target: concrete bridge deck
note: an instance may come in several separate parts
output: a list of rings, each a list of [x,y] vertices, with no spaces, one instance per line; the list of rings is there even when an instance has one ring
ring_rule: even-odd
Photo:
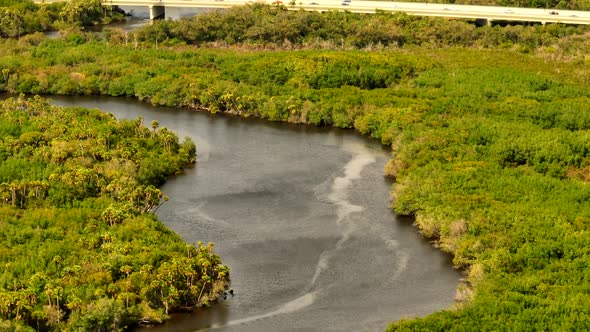
[[[590,25],[590,11],[576,11],[552,9],[482,6],[443,4],[382,1],[362,0],[355,0],[345,3],[341,0],[304,0],[296,1],[294,5],[289,5],[289,1],[280,1],[288,10],[301,10],[299,9],[318,11],[343,10],[360,13],[374,13],[378,11],[403,12],[412,15],[485,20],[489,23],[495,21],[552,23],[575,24]],[[165,7],[190,8],[227,8],[254,2],[246,0],[103,0],[103,3],[109,5],[146,7],[150,8],[150,18],[154,19],[164,15]],[[277,0],[255,0],[258,2],[270,4],[277,3]],[[57,2],[61,0],[37,0],[36,3],[49,2]]]

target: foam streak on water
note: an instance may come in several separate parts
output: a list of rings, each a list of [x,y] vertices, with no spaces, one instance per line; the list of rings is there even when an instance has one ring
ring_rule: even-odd
[[[220,225],[229,226],[229,223],[224,220],[217,219],[213,217],[206,213],[204,207],[207,204],[204,202],[202,202],[193,208],[189,209],[188,213],[192,214],[196,219],[198,222],[204,221],[203,224],[215,224]]]
[[[334,204],[337,208],[337,223],[342,229],[342,236],[336,244],[334,248],[324,251],[320,256],[314,276],[311,282],[310,288],[313,288],[322,272],[328,268],[328,262],[335,252],[342,248],[343,244],[349,239],[352,233],[356,231],[358,227],[350,217],[354,213],[361,212],[364,208],[361,206],[353,204],[348,200],[351,186],[354,180],[359,179],[363,168],[370,164],[375,162],[375,158],[364,146],[358,145],[348,145],[344,148],[353,154],[353,158],[344,166],[344,175],[334,179],[330,191],[327,196],[328,201]]]
[[[226,323],[222,324],[213,324],[209,329],[214,329],[229,326],[237,325],[246,323],[270,317],[278,315],[283,314],[294,312],[309,306],[314,302],[316,296],[316,292],[309,292],[289,302],[284,304],[276,310],[263,314],[248,317],[241,319],[230,321]]]
[[[354,224],[354,220],[350,218],[351,214],[363,211],[364,207],[353,204],[348,200],[351,186],[354,180],[360,179],[362,169],[370,164],[375,162],[375,158],[363,145],[349,145],[344,147],[354,156],[344,167],[344,174],[334,179],[329,191],[326,196],[327,200],[336,206],[337,224],[342,230],[342,235],[335,247],[327,250],[322,253],[316,267],[315,273],[310,283],[308,292],[301,296],[289,302],[284,304],[274,311],[227,322],[223,324],[211,325],[211,329],[241,324],[282,314],[290,313],[300,310],[313,304],[320,289],[313,290],[316,286],[316,282],[321,273],[328,268],[330,259],[343,245],[359,227]]]

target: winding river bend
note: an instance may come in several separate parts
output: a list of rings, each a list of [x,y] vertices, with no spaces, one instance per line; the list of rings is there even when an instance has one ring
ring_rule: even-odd
[[[189,242],[213,242],[224,263],[230,267],[234,296],[211,307],[189,314],[177,314],[165,325],[144,329],[148,331],[293,331],[382,331],[390,321],[428,314],[451,306],[460,276],[451,266],[448,258],[421,238],[409,220],[394,216],[389,207],[388,193],[391,183],[383,177],[383,167],[389,156],[389,150],[351,131],[324,129],[221,116],[183,110],[153,107],[130,99],[95,97],[55,97],[51,99],[58,105],[94,107],[113,113],[119,118],[143,117],[148,127],[152,120],[178,133],[180,137],[191,136],[197,145],[198,163],[181,175],[169,179],[162,189],[171,199],[157,212],[162,221]]]

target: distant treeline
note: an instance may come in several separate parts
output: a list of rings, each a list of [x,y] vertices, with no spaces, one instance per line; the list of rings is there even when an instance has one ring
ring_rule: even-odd
[[[195,146],[189,138],[180,144],[175,134],[153,122],[150,130],[144,126],[142,119],[118,121],[111,115],[95,110],[53,107],[42,98],[28,99],[17,98],[0,101],[0,331],[118,331],[137,324],[162,322],[170,312],[205,304],[215,299],[228,283],[229,272],[212,250],[212,245],[188,245],[177,235],[166,228],[152,213],[166,198],[157,187],[168,175],[182,172],[183,166],[195,161]]]
[[[566,26],[555,24],[545,25],[484,26],[478,27],[473,22],[440,18],[412,16],[402,13],[381,12],[376,14],[361,14],[334,11],[322,13],[311,11],[289,11],[282,7],[253,4],[199,15],[191,18],[184,18],[177,21],[157,21],[153,25],[145,26],[132,33],[126,33],[120,30],[113,30],[107,37],[110,43],[129,44],[139,47],[144,43],[164,45],[183,44],[206,46],[228,46],[237,45],[252,48],[281,48],[288,49],[299,48],[346,49],[355,48],[368,49],[397,48],[407,46],[446,47],[452,46],[490,48],[506,48],[515,47],[524,52],[529,52],[541,47],[545,47],[556,44],[560,39],[567,39],[571,49],[571,44],[586,45],[583,33],[589,29],[584,26]]]
[[[468,5],[498,6],[515,7],[543,8],[554,9],[588,10],[590,9],[590,0],[568,0],[570,1],[562,0],[399,0],[403,2],[439,3],[459,4]]]
[[[125,19],[124,13],[119,10],[115,10],[110,6],[103,6],[100,0],[71,0],[62,2],[47,4],[36,4],[30,0],[0,0],[0,37],[19,37],[30,33],[57,30],[73,26],[88,26],[102,24],[107,24],[113,21],[121,21]]]

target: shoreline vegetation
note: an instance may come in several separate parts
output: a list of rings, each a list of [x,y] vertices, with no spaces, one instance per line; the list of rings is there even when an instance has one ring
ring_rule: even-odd
[[[36,33],[16,40],[0,40],[0,90],[14,93],[131,96],[156,105],[179,106],[294,123],[352,128],[393,147],[393,158],[385,168],[385,174],[396,179],[392,192],[392,206],[396,213],[415,216],[418,230],[446,252],[453,254],[453,265],[465,271],[465,280],[458,290],[456,307],[424,317],[392,323],[388,331],[441,330],[590,330],[590,312],[590,248],[590,130],[590,47],[588,28],[557,25],[491,26],[478,27],[466,21],[412,17],[401,14],[362,15],[343,12],[292,12],[280,7],[254,4],[175,21],[161,21],[129,33],[113,28],[100,35],[72,30],[51,41]]]
[[[21,97],[0,102],[0,265],[0,331],[55,331],[59,330],[94,331],[117,331],[141,324],[162,323],[172,311],[186,310],[215,301],[229,284],[229,271],[213,252],[213,244],[189,245],[157,219],[153,212],[167,199],[157,187],[170,175],[181,173],[185,166],[195,162],[196,152],[194,143],[187,137],[181,144],[175,134],[153,122],[149,130],[141,119],[117,121],[111,114],[82,108],[64,108],[52,106],[44,98],[27,99]]]
[[[125,13],[116,7],[108,6],[103,6],[100,0],[70,0],[62,2],[37,4],[30,0],[0,0],[0,37],[19,38],[28,34],[62,30],[74,27],[84,27],[98,25],[105,25],[114,22],[124,21],[126,17]]]

